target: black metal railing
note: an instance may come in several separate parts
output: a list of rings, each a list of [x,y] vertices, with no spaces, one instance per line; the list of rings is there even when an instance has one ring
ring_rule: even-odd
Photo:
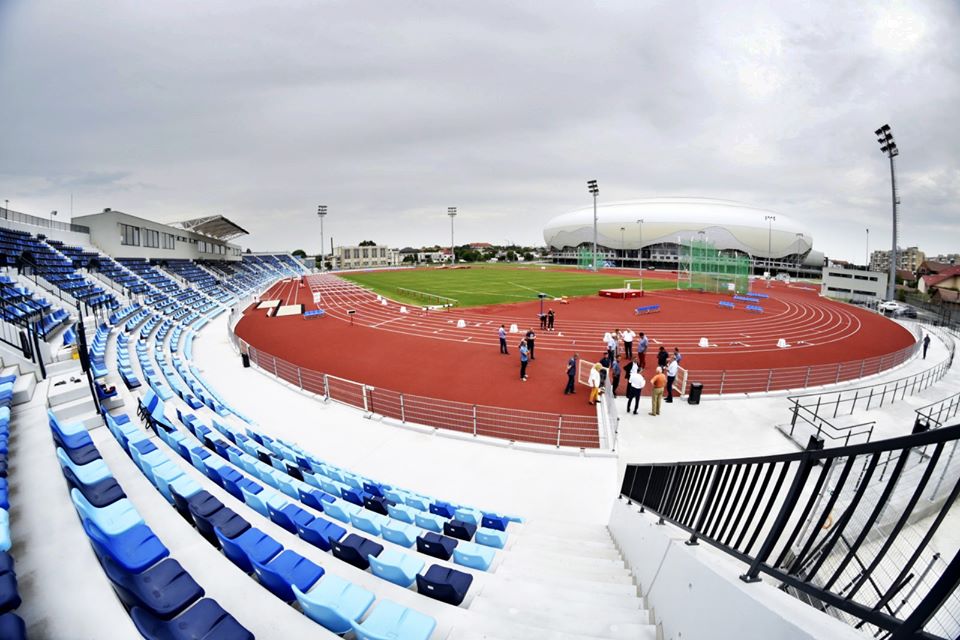
[[[81,225],[56,221],[11,210],[0,207],[0,219],[5,219],[12,222],[16,222],[42,228],[90,234],[89,227]]]
[[[749,565],[741,579],[755,583],[762,574],[776,581],[781,588],[828,613],[887,638],[956,638],[960,632],[956,591],[960,580],[960,552],[948,563],[932,564],[930,542],[960,493],[960,456],[954,456],[960,435],[960,424],[881,441],[824,449],[823,443],[812,438],[807,451],[788,454],[738,459],[626,466],[620,495],[690,534],[688,545],[703,540]]]
[[[928,428],[939,428],[957,416],[960,411],[960,392],[958,392],[938,401],[929,404],[915,410],[916,418],[916,424],[920,424],[924,425]]]

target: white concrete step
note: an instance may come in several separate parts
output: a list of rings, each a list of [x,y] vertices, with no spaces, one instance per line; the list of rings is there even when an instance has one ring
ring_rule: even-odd
[[[609,617],[568,614],[555,610],[524,610],[478,596],[471,605],[470,611],[491,622],[499,619],[519,625],[569,634],[599,638],[637,638],[646,628],[655,629],[649,622],[649,613],[645,611],[625,612]]]
[[[593,525],[571,522],[555,521],[543,519],[538,520],[525,523],[524,532],[532,534],[557,537],[573,541],[592,542],[603,544],[613,544],[605,525]]]
[[[533,562],[539,562],[565,565],[577,568],[623,569],[627,568],[622,559],[614,548],[612,554],[605,554],[605,558],[591,555],[583,555],[572,552],[557,551],[533,546],[517,546],[512,548],[505,557],[517,558]]]
[[[13,405],[20,405],[31,401],[33,397],[37,384],[36,376],[32,373],[25,373],[19,375],[14,383],[12,400],[11,401]]]
[[[541,581],[551,584],[566,585],[578,588],[588,582],[591,589],[596,589],[609,584],[609,593],[636,593],[636,588],[629,572],[619,573],[574,574],[568,571],[562,566],[530,566],[519,563],[511,564],[504,562],[497,570],[495,575],[520,580]]]
[[[499,576],[490,576],[483,588],[483,594],[494,595],[496,599],[509,598],[516,602],[555,601],[572,602],[606,608],[636,610],[643,608],[643,600],[639,598],[635,589],[624,589],[622,593],[609,593],[593,588],[593,584],[561,585],[549,580],[526,580],[518,578],[503,578]]]
[[[569,557],[557,554],[507,553],[497,571],[499,571],[508,566],[515,569],[525,569],[536,574],[543,571],[555,571],[568,576],[580,578],[630,577],[630,571],[622,561],[596,560],[588,558]]]
[[[561,537],[538,534],[527,534],[515,540],[510,549],[526,550],[530,548],[585,557],[616,559],[620,558],[620,554],[612,542],[604,543],[565,539]]]

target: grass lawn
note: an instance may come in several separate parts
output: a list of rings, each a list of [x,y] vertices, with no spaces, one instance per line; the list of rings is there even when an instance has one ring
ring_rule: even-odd
[[[340,276],[369,288],[380,294],[395,300],[416,305],[437,304],[445,301],[430,298],[436,296],[455,299],[459,307],[465,307],[537,300],[539,291],[551,297],[596,295],[599,289],[623,287],[624,274],[600,274],[572,269],[541,268],[537,266],[519,267],[515,265],[471,265],[469,269],[448,269],[426,268],[377,272],[339,273]],[[646,290],[675,288],[673,281],[645,278],[643,283]],[[403,289],[430,294],[422,296]]]

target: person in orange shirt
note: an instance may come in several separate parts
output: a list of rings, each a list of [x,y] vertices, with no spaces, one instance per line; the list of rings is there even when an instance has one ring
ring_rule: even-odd
[[[663,373],[662,367],[657,367],[656,373],[651,380],[652,389],[651,398],[652,407],[650,415],[655,416],[659,415],[662,398],[667,381],[666,377]]]

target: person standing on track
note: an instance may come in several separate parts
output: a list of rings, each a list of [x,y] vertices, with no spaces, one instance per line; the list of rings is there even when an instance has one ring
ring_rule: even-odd
[[[540,322],[540,326],[541,330],[546,330],[547,328],[547,314],[543,313],[539,313],[541,314],[538,314]]]
[[[673,351],[673,356],[674,360],[678,363],[678,367],[682,359],[682,356],[678,347],[675,347]]]
[[[669,403],[673,403],[673,387],[679,368],[676,358],[670,358],[666,371],[667,380],[666,391],[667,393],[665,402]]]
[[[628,377],[627,396],[627,413],[630,412],[631,399],[633,402],[633,414],[637,416],[642,390],[645,384],[645,379],[643,378],[642,371],[639,365],[635,365],[631,370],[630,376]]]
[[[632,347],[635,334],[632,330],[628,328],[621,333],[623,344],[625,357],[628,361],[632,361],[633,353]]]
[[[502,324],[498,330],[498,334],[500,346],[500,354],[508,354],[507,344],[506,337],[507,333],[504,325]]]
[[[607,348],[607,352],[609,360],[612,364],[616,356],[618,341],[617,337],[618,331],[616,328],[609,336],[606,343]]]
[[[529,356],[531,360],[535,359],[535,341],[536,335],[533,329],[531,327],[525,335],[526,342],[529,350]]]
[[[659,368],[665,368],[667,364],[667,360],[669,355],[664,347],[660,345],[657,355],[657,364]]]
[[[617,390],[620,380],[622,370],[619,361],[619,357],[615,357],[612,362],[610,369],[610,372],[612,379],[611,385],[613,397],[616,398]]]
[[[567,374],[567,383],[564,392],[565,395],[570,394],[575,394],[575,381],[577,372],[579,353],[574,353],[572,357],[568,360],[566,372]]]
[[[529,352],[527,347],[526,340],[522,340],[519,345],[520,361],[520,377],[521,381],[527,381],[526,371],[528,363],[528,356]]]
[[[590,395],[588,399],[588,404],[595,405],[602,390],[601,373],[602,365],[598,362],[592,368],[588,378],[588,384],[590,388]]]
[[[639,341],[637,347],[638,362],[641,369],[645,368],[645,354],[648,347],[649,342],[643,331],[639,333]]]
[[[652,389],[651,398],[651,416],[658,416],[660,412],[661,403],[663,396],[663,392],[667,381],[666,377],[663,373],[661,367],[657,367],[656,373],[651,380]]]
[[[547,316],[547,330],[552,332],[554,329],[554,325],[555,315],[553,309],[549,309]]]

